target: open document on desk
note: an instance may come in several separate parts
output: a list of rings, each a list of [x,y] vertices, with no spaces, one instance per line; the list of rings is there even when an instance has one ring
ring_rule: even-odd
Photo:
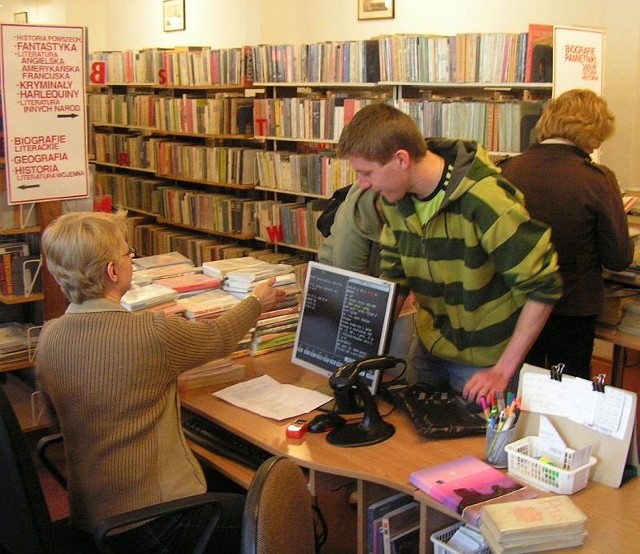
[[[309,412],[330,401],[332,397],[317,391],[289,384],[282,384],[269,376],[265,375],[260,377],[239,383],[213,393],[213,395],[234,405],[262,416],[278,420],[282,420],[295,417]]]

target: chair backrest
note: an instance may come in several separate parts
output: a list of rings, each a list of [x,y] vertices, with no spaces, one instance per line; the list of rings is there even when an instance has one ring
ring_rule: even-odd
[[[292,461],[283,457],[272,457],[263,463],[257,471],[248,491],[243,516],[241,554],[315,554],[315,539],[312,497],[308,489],[305,477],[301,469]]]
[[[53,529],[42,489],[27,445],[12,407],[2,387],[0,387],[0,552],[20,553],[29,554],[51,552],[54,541]]]

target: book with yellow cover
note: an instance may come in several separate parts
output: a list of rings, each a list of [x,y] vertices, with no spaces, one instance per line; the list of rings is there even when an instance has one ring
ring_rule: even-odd
[[[484,507],[482,511],[480,528],[483,534],[488,531],[499,543],[504,544],[536,539],[540,541],[552,537],[573,535],[584,532],[587,517],[573,502],[570,497],[562,495],[555,495],[511,502],[491,504]]]

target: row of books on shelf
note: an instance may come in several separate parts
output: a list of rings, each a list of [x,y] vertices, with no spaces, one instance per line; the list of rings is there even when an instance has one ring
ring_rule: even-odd
[[[253,185],[266,180],[256,172],[255,159],[259,150],[253,148],[210,146],[170,140],[166,137],[147,136],[140,132],[107,133],[97,131],[94,135],[96,159],[103,162],[149,169],[165,175],[179,175],[184,178],[220,183]],[[491,150],[519,152],[526,148],[532,141],[532,131],[542,112],[543,101],[521,101],[510,98],[496,101],[483,99],[471,100],[455,98],[439,99],[434,97],[425,99],[400,99],[396,106],[414,119],[425,136],[439,136],[458,137],[476,140]],[[366,105],[384,99],[379,97],[345,98],[331,96],[323,98],[308,98],[304,97],[248,100],[254,104],[252,127],[256,129],[256,136],[274,137],[300,140],[337,141],[344,127],[356,112]]]
[[[272,277],[276,279],[274,285],[285,291],[285,297],[275,310],[262,314],[255,326],[239,344],[236,354],[245,353],[256,355],[289,346],[294,342],[298,320],[301,288],[300,283],[303,277],[304,264],[274,263],[249,256],[206,262],[199,267],[179,252],[168,253],[137,258],[134,262],[133,287],[122,297],[121,304],[127,309],[133,312],[141,310],[157,310],[180,314],[190,320],[218,317],[250,294],[256,286]]]
[[[159,175],[174,176],[194,180],[202,180],[215,183],[243,185],[256,185],[258,181],[258,176],[256,160],[259,150],[254,148],[217,146],[209,146],[185,142],[177,142],[165,140],[157,143],[158,149],[158,164],[156,169]]]
[[[251,47],[242,47],[215,49],[208,46],[192,46],[169,48],[147,48],[139,50],[113,51],[98,51],[90,54],[89,63],[102,78],[100,83],[93,77],[93,84],[116,83],[198,86],[213,85],[244,85],[253,81],[253,52]],[[104,63],[105,68],[104,72],[96,71],[96,62]]]
[[[385,81],[422,82],[519,82],[540,80],[547,75],[539,75],[534,52],[536,45],[552,45],[552,25],[530,24],[528,32],[510,33],[463,33],[452,35],[426,34],[406,34],[384,35],[364,40],[326,41],[301,44],[263,44],[227,49],[213,49],[209,47],[150,48],[136,51],[95,52],[90,55],[90,63],[105,62],[105,72],[93,71],[108,83],[137,83],[192,86],[215,85],[246,85],[252,82],[322,82],[361,83]]]
[[[422,34],[400,34],[380,37],[380,81],[448,83],[488,82],[493,83],[508,82],[512,83],[525,81],[526,73],[526,58],[529,33],[466,33],[447,36]]]
[[[95,125],[116,125],[138,127],[155,130],[196,134],[223,135],[253,135],[253,100],[242,93],[206,93],[202,96],[184,94],[178,98],[146,92],[137,91],[124,94],[89,93],[87,98],[91,123]]]
[[[0,294],[7,295],[23,296],[42,291],[42,282],[41,271],[42,262],[40,254],[32,254],[30,243],[19,241],[0,242]]]
[[[113,133],[96,131],[92,135],[93,153],[97,162],[147,170],[155,172],[157,168],[158,148],[157,143],[166,140],[166,137],[146,136],[138,131],[130,131]]]
[[[346,96],[340,93],[322,96],[315,94],[283,98],[255,98],[254,103],[254,132],[257,137],[264,136],[302,140],[337,141],[345,125],[350,121],[354,114],[365,106],[372,103],[387,100],[385,96],[369,92],[360,94],[350,93]]]
[[[324,239],[321,233],[317,228],[317,222],[328,201],[320,198],[306,202],[295,202],[289,203],[278,200],[271,200],[259,201],[255,203],[256,226],[256,237],[261,239],[268,243],[283,243],[293,245],[314,251],[320,247]]]
[[[117,173],[94,170],[93,174],[94,194],[100,196],[110,196],[113,205],[124,206],[151,214],[160,214],[162,197],[159,187],[171,185],[168,181],[141,174]]]
[[[275,263],[305,264],[313,254],[299,251],[294,254],[281,251],[276,253],[270,245],[260,249],[245,243],[241,244],[226,237],[219,239],[194,231],[184,230],[154,222],[155,218],[147,216],[131,216],[127,218],[129,228],[128,236],[133,238],[137,253],[141,256],[147,256],[176,251],[191,259],[195,264],[199,266],[208,261],[216,261],[252,255]]]
[[[337,190],[353,183],[356,179],[355,171],[348,160],[337,158],[333,151],[297,153],[286,151],[259,151],[256,160],[260,187],[288,191],[315,194],[329,197]]]
[[[209,146],[193,143],[172,140],[164,136],[147,136],[137,131],[125,132],[95,132],[93,135],[95,162],[147,170],[168,177],[174,177],[186,180],[204,181],[217,184],[255,186],[258,182],[258,176],[256,160],[258,150],[244,147]]]
[[[323,151],[309,152],[271,151],[243,148],[209,147],[168,142],[158,143],[161,162],[157,168],[158,175],[177,176],[181,179],[222,184],[237,184],[249,187],[256,185],[265,188],[319,195],[329,197],[338,189],[355,182],[355,172],[348,161],[336,157],[334,151]],[[114,202],[152,213],[160,212],[160,187],[175,185],[159,178],[141,175],[120,174],[96,170],[94,176],[95,185],[101,195],[111,194]]]
[[[477,141],[490,151],[509,152],[522,152],[535,141],[534,128],[542,113],[544,101],[519,101],[511,99],[501,101],[446,99],[429,98],[431,99],[401,99],[398,103],[398,108],[409,115],[418,125],[425,137],[458,137]]]
[[[432,96],[425,99],[399,99],[396,103],[398,108],[409,115],[419,126],[425,137],[436,137],[440,136],[464,138],[478,141],[489,149],[511,152],[521,152],[533,141],[532,131],[542,112],[543,101],[521,101],[509,96],[498,99],[472,99],[456,97],[442,98]],[[336,96],[321,98],[302,98],[255,99],[254,113],[256,134],[281,138],[337,141],[344,127],[361,108],[373,102],[387,101],[382,97],[343,98]]]
[[[208,193],[176,187],[159,187],[160,198],[158,215],[163,222],[191,227],[194,231],[171,228],[153,221],[151,216],[140,216],[135,219],[135,229],[131,230],[137,248],[146,255],[156,252],[163,252],[175,249],[182,252],[189,249],[192,258],[206,261],[210,258],[202,249],[216,249],[220,247],[219,241],[199,235],[196,230],[237,237],[242,240],[256,238],[267,243],[282,243],[294,245],[314,251],[320,247],[324,239],[317,227],[317,221],[328,202],[323,197],[306,202],[284,202],[280,200],[258,200],[222,194]],[[179,243],[197,241],[199,243],[180,247]],[[192,246],[196,246],[199,252],[193,252]]]

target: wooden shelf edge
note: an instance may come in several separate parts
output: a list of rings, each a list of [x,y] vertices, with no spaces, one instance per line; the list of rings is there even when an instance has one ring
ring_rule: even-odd
[[[25,303],[40,301],[44,300],[44,293],[35,293],[27,296],[5,295],[0,295],[0,303],[8,305],[22,304]]]

